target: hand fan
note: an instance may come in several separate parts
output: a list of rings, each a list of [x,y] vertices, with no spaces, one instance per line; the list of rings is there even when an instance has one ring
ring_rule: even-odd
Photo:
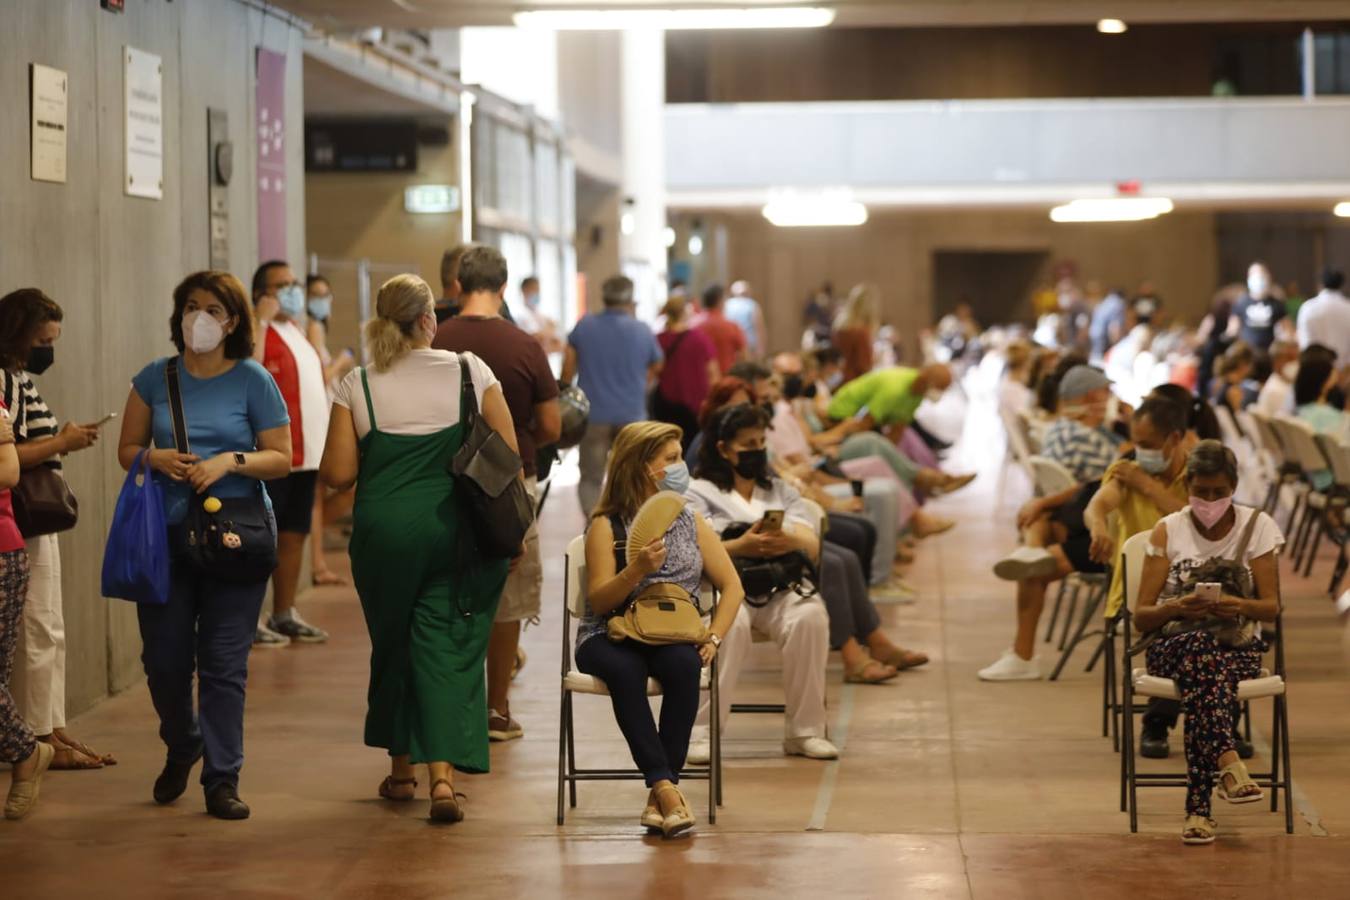
[[[645,546],[664,535],[669,529],[685,505],[685,496],[673,491],[661,491],[652,496],[641,506],[628,530],[626,553],[628,560],[634,560]]]

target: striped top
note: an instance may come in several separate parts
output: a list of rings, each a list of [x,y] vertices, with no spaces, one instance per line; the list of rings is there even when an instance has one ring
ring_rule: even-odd
[[[59,423],[39,393],[31,377],[26,371],[15,372],[3,371],[3,403],[9,411],[12,419],[16,443],[22,443],[56,436],[59,432]],[[59,454],[41,464],[59,471],[62,469]]]

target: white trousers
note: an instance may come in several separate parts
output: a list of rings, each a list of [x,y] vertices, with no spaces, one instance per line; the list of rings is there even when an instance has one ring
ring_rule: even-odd
[[[825,606],[818,596],[807,598],[789,590],[779,594],[765,606],[758,608],[743,604],[718,653],[720,724],[725,735],[733,695],[752,644],[752,631],[766,634],[782,651],[786,710],[785,733],[786,738],[822,737],[826,735],[825,689],[829,641],[829,622]],[[702,742],[709,741],[709,694],[703,693],[691,741]]]
[[[13,696],[26,722],[36,735],[42,736],[65,726],[65,682],[66,648],[61,586],[61,561],[57,535],[43,535],[28,539],[27,544],[30,566],[30,578],[14,665]]]

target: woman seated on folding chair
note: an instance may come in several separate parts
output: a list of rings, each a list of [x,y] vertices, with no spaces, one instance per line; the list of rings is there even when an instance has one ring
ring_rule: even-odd
[[[1148,673],[1175,680],[1185,714],[1185,751],[1189,773],[1183,841],[1188,844],[1212,843],[1216,826],[1211,814],[1211,792],[1217,772],[1219,796],[1231,803],[1258,802],[1263,796],[1239,757],[1234,739],[1238,681],[1258,677],[1264,644],[1258,622],[1275,622],[1280,610],[1276,554],[1285,541],[1274,521],[1262,511],[1232,505],[1232,498],[1238,482],[1235,453],[1215,440],[1200,442],[1187,459],[1185,480],[1189,495],[1189,506],[1164,517],[1154,529],[1142,573],[1135,622],[1148,641],[1146,656]]]
[[[622,428],[612,448],[603,491],[586,536],[587,598],[589,613],[578,624],[575,657],[579,671],[605,681],[619,726],[650,791],[640,822],[651,831],[661,831],[668,837],[696,824],[678,784],[699,702],[701,669],[712,661],[736,618],[743,596],[737,573],[716,532],[686,506],[662,536],[658,536],[620,568],[615,535],[628,530],[642,504],[659,491],[685,492],[691,480],[681,452],[682,431],[675,425],[642,421]],[[633,599],[652,584],[675,584],[696,599],[704,578],[719,592],[719,603],[709,629],[709,642],[654,645],[623,637],[617,643],[609,638],[609,619],[623,615]],[[653,717],[647,694],[648,677],[660,683],[663,695],[659,728]]]

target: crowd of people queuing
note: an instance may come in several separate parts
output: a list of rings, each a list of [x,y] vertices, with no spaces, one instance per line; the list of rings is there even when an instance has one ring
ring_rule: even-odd
[[[1325,273],[1322,292],[1289,315],[1264,264],[1253,263],[1244,290],[1222,292],[1197,332],[1170,325],[1153,290],[1091,298],[1068,282],[1034,331],[982,330],[965,303],[936,325],[920,365],[899,366],[894,332],[882,322],[877,287],[859,284],[841,301],[825,283],[804,308],[802,349],[772,353],[763,310],[747,283],[672,288],[655,330],[635,316],[634,282],[617,275],[602,284],[602,310],[583,317],[566,333],[541,310],[538,279],[524,278],[514,311],[504,301],[510,273],[499,251],[476,243],[445,252],[438,295],[417,275],[399,275],[380,286],[362,360],[326,346],[333,290],[320,274],[301,282],[282,260],[259,265],[249,290],[228,272],[194,272],[173,291],[169,335],[178,354],[152,361],[131,381],[117,451],[124,469],[152,468],[171,539],[197,505],[250,497],[261,504],[275,542],[275,569],[251,581],[218,580],[175,551],[168,604],[137,604],[147,682],[167,755],[151,793],[163,805],[180,798],[199,760],[207,811],[226,820],[250,815],[238,792],[249,650],[328,639],[295,608],[307,537],[315,585],[343,582],[325,558],[324,525],[351,516],[349,557],[372,648],[364,743],[387,751],[391,766],[375,792],[387,802],[412,802],[425,764],[433,821],[458,822],[466,813],[454,772],[487,772],[490,744],[525,734],[510,708],[510,686],[522,664],[521,627],[542,614],[543,573],[536,522],[510,560],[475,552],[475,521],[447,464],[483,424],[520,458],[520,478],[531,499],[563,433],[562,396],[578,388],[590,405],[578,444],[578,500],[586,520],[587,612],[579,621],[574,664],[607,684],[615,717],[649,789],[639,824],[669,837],[695,825],[678,783],[685,766],[711,764],[710,717],[725,727],[754,634],[770,640],[783,655],[784,754],[828,761],[840,754],[826,728],[827,656],[839,650],[846,683],[880,685],[929,660],[883,628],[876,603],[914,603],[918,593],[904,578],[926,539],[956,526],[928,507],[975,477],[942,468],[946,443],[918,421],[984,353],[1000,360],[999,412],[1072,477],[1070,487],[1030,499],[1017,513],[1018,538],[993,573],[1017,586],[1012,644],[979,678],[992,682],[1041,679],[1035,636],[1049,586],[1073,574],[1111,574],[1107,616],[1124,603],[1117,552],[1130,535],[1152,533],[1139,601],[1138,627],[1158,633],[1147,654],[1149,671],[1178,680],[1181,702],[1151,701],[1139,747],[1144,756],[1167,756],[1169,731],[1186,712],[1187,842],[1213,841],[1210,786],[1233,803],[1260,798],[1241,761],[1252,753],[1236,725],[1234,684],[1260,666],[1260,628],[1236,644],[1193,622],[1273,622],[1280,610],[1274,558],[1284,540],[1269,515],[1233,504],[1240,469],[1215,416],[1255,408],[1349,441],[1350,307],[1339,271]],[[60,478],[62,457],[97,444],[103,423],[59,425],[33,381],[52,365],[63,312],[38,289],[1,297],[0,570],[0,759],[13,764],[6,816],[26,816],[47,768],[94,768],[117,763],[65,730],[60,565],[55,534],[25,529],[10,496],[34,468]],[[654,586],[696,599],[707,581],[721,598],[700,639],[649,644],[608,627]],[[1191,574],[1231,545],[1241,546],[1246,588],[1200,597]],[[674,493],[686,504],[665,530],[629,555],[621,543],[645,502]],[[717,657],[721,709],[700,692],[700,669]],[[649,677],[664,690],[659,721],[646,700]],[[261,614],[269,580],[273,608]]]

